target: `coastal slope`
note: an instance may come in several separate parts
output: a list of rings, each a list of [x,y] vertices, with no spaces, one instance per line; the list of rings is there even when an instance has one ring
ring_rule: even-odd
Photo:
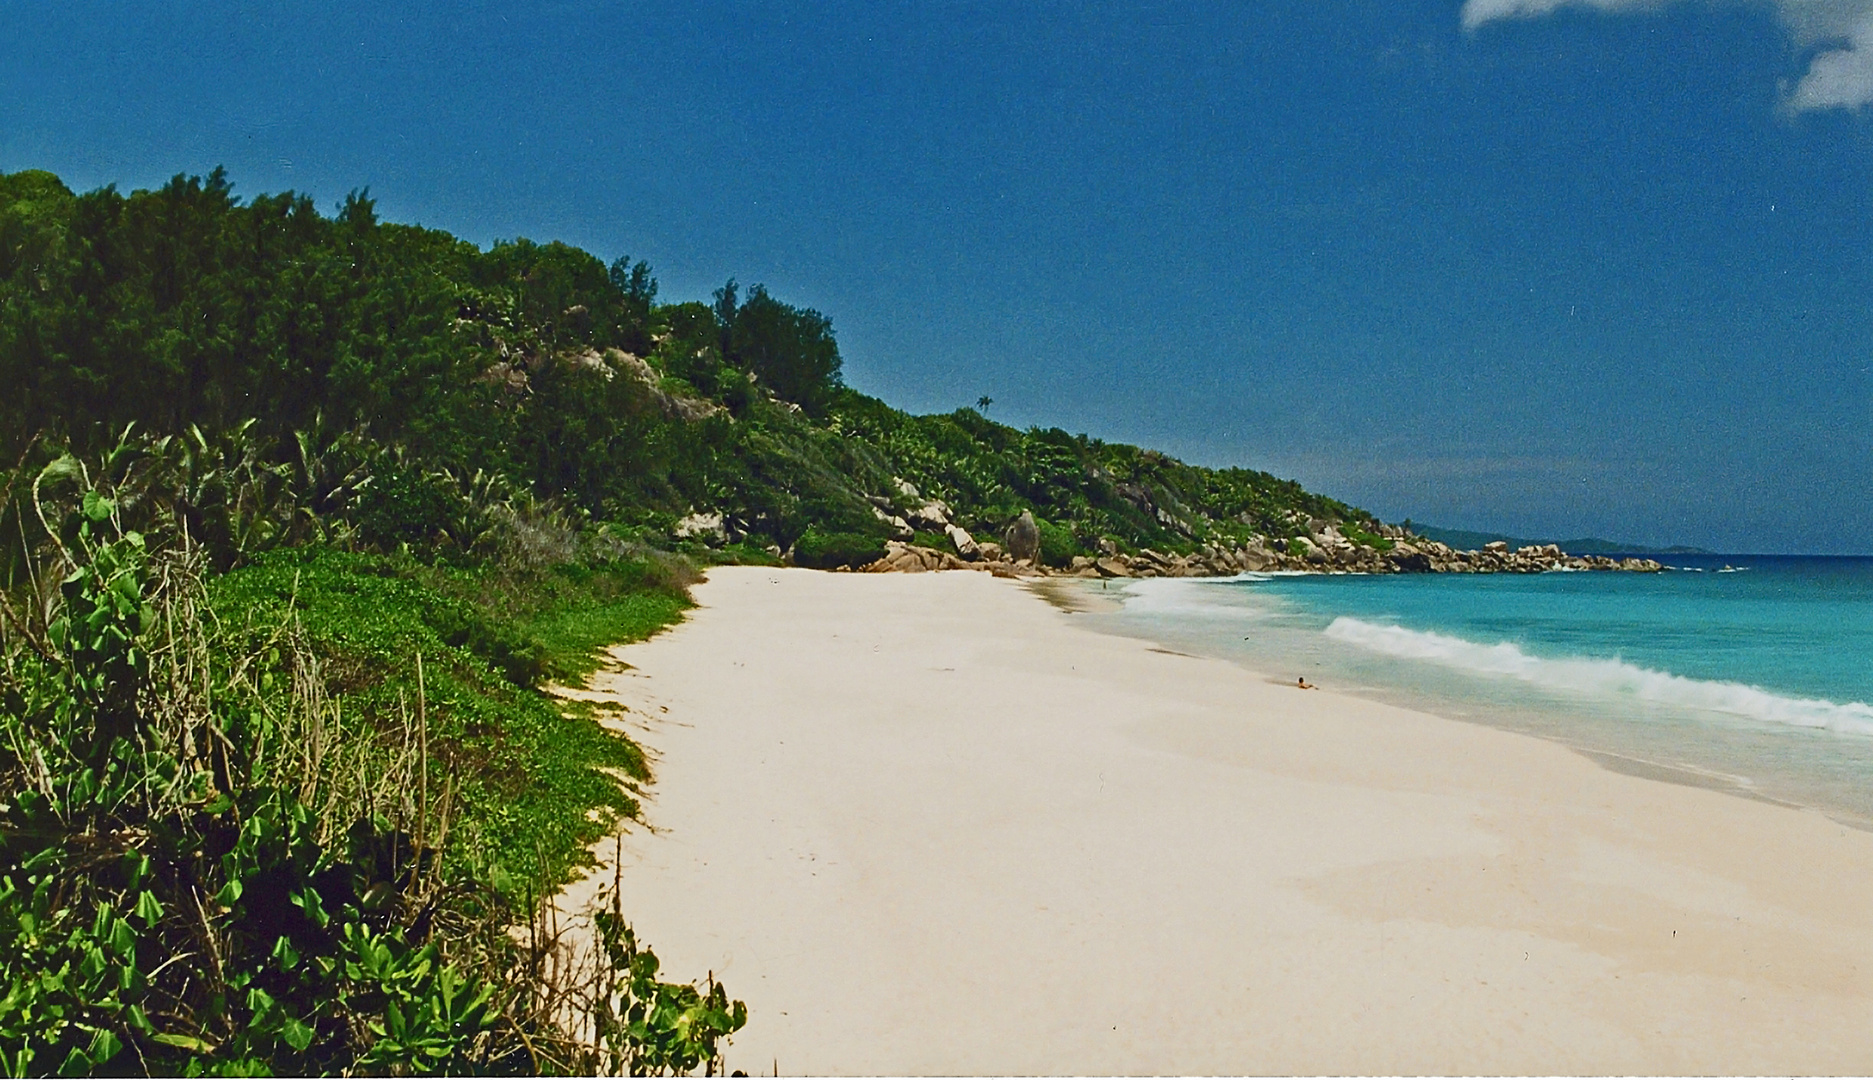
[[[1276,681],[1231,665],[1088,631],[1017,583],[982,574],[853,575],[725,566],[694,591],[700,607],[675,631],[613,653],[629,668],[596,676],[593,690],[628,704],[655,762],[643,828],[623,837],[623,907],[671,971],[712,971],[750,1004],[751,1020],[729,1049],[729,1066],[755,1073],[1865,1073],[1873,1071],[1873,837],[1809,812],[1608,771],[1557,744]]]

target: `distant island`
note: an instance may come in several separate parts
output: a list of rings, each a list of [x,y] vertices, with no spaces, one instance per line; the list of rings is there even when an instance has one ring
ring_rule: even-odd
[[[1419,536],[1459,549],[1481,549],[1493,542],[1502,542],[1512,549],[1551,544],[1572,555],[1607,554],[1681,554],[1706,555],[1717,553],[1699,547],[1680,545],[1662,547],[1590,537],[1560,540],[1518,538],[1498,533],[1445,528],[1408,521],[1410,530]]]

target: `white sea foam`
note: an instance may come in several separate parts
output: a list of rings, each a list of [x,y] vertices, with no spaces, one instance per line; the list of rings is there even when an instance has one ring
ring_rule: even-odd
[[[1873,736],[1873,707],[1858,702],[1840,704],[1820,699],[1791,698],[1740,683],[1692,679],[1611,659],[1573,658],[1551,659],[1529,655],[1512,643],[1486,645],[1447,635],[1377,624],[1342,615],[1325,630],[1327,637],[1391,656],[1426,662],[1479,675],[1510,678],[1549,690],[1712,711],[1767,722]]]
[[[1218,583],[1268,580],[1268,573],[1245,573],[1227,578],[1168,578],[1134,579],[1124,586],[1125,606],[1128,613],[1160,617],[1185,617],[1235,619],[1253,617],[1254,613],[1227,602],[1231,595],[1216,588]]]

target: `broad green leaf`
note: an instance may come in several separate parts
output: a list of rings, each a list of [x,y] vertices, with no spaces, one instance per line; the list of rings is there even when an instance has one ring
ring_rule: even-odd
[[[82,512],[86,518],[93,522],[100,523],[108,519],[114,507],[113,503],[94,490],[86,490],[82,500]]]
[[[111,947],[119,956],[128,958],[134,956],[137,939],[135,932],[128,921],[120,917],[114,920],[110,939]]]
[[[122,1048],[122,1042],[116,1034],[108,1029],[99,1028],[95,1033],[87,1048],[86,1055],[92,1063],[93,1068],[103,1065],[113,1059]]]
[[[175,1033],[163,1032],[152,1036],[153,1041],[203,1055],[214,1053],[215,1045],[199,1037]]]

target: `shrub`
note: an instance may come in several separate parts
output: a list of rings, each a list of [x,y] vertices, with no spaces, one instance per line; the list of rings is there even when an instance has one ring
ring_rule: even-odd
[[[1037,518],[1036,522],[1040,543],[1040,559],[1045,564],[1058,567],[1067,565],[1075,555],[1083,555],[1087,552],[1072,529]]]
[[[12,1073],[459,1071],[491,1064],[494,989],[442,960],[426,929],[442,886],[436,864],[449,804],[411,781],[409,759],[359,761],[375,776],[391,775],[398,800],[417,795],[414,831],[398,829],[366,800],[350,801],[354,824],[337,838],[306,800],[347,782],[321,744],[322,708],[299,663],[291,686],[277,684],[278,655],[295,645],[278,639],[253,656],[218,654],[204,626],[198,555],[152,556],[140,534],[118,530],[111,501],[88,491],[63,530],[68,571],[42,638],[33,625],[7,620],[5,674],[0,679],[0,788],[13,793],[0,808],[0,1068]]]
[[[413,466],[401,462],[387,465],[378,472],[363,496],[359,522],[364,540],[380,548],[392,551],[401,544],[425,545],[447,534],[448,526],[459,514],[461,498],[449,485]]]
[[[1391,551],[1395,543],[1388,538],[1373,533],[1351,523],[1343,523],[1339,526],[1341,534],[1354,543],[1383,551]]]
[[[49,525],[45,544],[31,550],[45,594],[0,593],[0,1074],[235,1075],[720,1070],[720,1043],[747,1015],[719,986],[658,982],[656,957],[634,941],[615,906],[595,929],[608,961],[584,981],[568,980],[555,948],[524,947],[507,928],[527,922],[542,941],[532,897],[559,879],[539,872],[520,907],[517,885],[481,857],[493,830],[474,827],[465,792],[478,777],[452,769],[437,722],[439,696],[460,709],[480,654],[520,681],[546,656],[617,636],[626,621],[666,621],[679,597],[637,593],[584,603],[573,626],[554,626],[544,641],[401,579],[367,571],[387,561],[327,552],[285,567],[279,552],[238,573],[252,586],[285,572],[291,605],[235,604],[251,616],[242,626],[218,621],[199,547],[158,548],[122,524],[118,503],[93,489],[51,507],[34,490],[35,516]],[[433,661],[426,687],[420,651],[411,693],[378,725],[325,694],[332,678],[300,618],[328,612],[337,594],[353,592],[360,618],[346,621],[354,653],[394,621],[384,645],[427,645]],[[650,563],[602,568],[621,590],[654,583],[668,572]],[[644,597],[665,602],[643,613],[623,610]],[[543,825],[559,806],[522,812]],[[566,766],[583,772],[588,754],[570,752]]]
[[[822,532],[816,527],[810,527],[795,544],[793,558],[796,565],[820,569],[830,569],[842,566],[858,567],[871,563],[882,557],[885,549],[882,538],[853,532]]]

